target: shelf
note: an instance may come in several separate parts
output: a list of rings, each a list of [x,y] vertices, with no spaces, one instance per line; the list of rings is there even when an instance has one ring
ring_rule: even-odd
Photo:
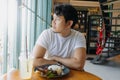
[[[110,1],[102,3],[102,5],[105,5],[103,6],[108,5],[109,5],[117,3],[120,3],[120,0],[113,0],[115,1]]]
[[[120,19],[120,17],[103,17],[106,19]]]
[[[95,20],[100,19],[100,18],[101,17],[102,18],[101,16],[99,17],[97,17],[95,16],[96,17],[91,17],[91,20]]]
[[[119,47],[117,46],[118,47],[113,46],[109,46],[104,48],[112,48],[112,49],[116,48],[120,48],[120,45]],[[112,43],[112,45],[113,45],[113,44]]]
[[[109,53],[108,56],[109,54],[108,58],[111,57],[115,56],[119,54],[120,54],[120,50],[116,51],[103,51],[103,53]]]
[[[106,13],[111,12],[120,12],[120,9],[113,9],[109,10],[102,10]]]
[[[113,46],[115,43],[119,43],[120,45],[120,42],[105,42],[108,43],[112,43]],[[114,43],[114,44],[113,45],[113,43]]]
[[[109,31],[107,32],[114,33],[120,33],[120,30],[116,30],[118,31]]]
[[[113,25],[109,24],[105,24],[105,25],[115,27],[117,26],[120,27],[120,23],[119,25],[111,24]]]
[[[119,38],[117,37],[111,36],[108,38]]]

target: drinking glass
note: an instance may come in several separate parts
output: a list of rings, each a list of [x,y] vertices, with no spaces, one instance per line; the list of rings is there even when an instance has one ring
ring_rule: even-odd
[[[22,79],[30,79],[32,75],[33,61],[33,60],[32,56],[28,55],[26,58],[26,52],[22,52],[19,58],[20,64],[20,75]]]

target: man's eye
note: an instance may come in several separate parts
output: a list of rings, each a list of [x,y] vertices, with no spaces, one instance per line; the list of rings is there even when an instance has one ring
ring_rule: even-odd
[[[53,20],[58,21],[61,19],[59,18],[53,18]]]
[[[56,20],[61,20],[58,18],[56,18]]]

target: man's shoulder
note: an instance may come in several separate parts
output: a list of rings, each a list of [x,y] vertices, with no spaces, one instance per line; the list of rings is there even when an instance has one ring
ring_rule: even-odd
[[[72,29],[72,33],[74,33],[74,35],[82,35],[82,33],[76,30]]]

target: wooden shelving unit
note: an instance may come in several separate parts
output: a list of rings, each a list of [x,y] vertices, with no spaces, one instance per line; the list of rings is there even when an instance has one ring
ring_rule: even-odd
[[[120,5],[117,4],[120,4],[120,0],[108,0],[110,1],[106,0],[99,0],[103,17],[105,25],[105,31],[106,35],[105,33],[106,37],[105,36],[106,40],[104,48],[102,51],[103,52],[91,61],[94,63],[100,63],[98,64],[103,63],[108,59],[106,58],[109,58],[120,54]],[[116,5],[118,6],[115,6]]]
[[[96,54],[96,53],[97,45],[96,47],[98,40],[99,30],[102,26],[103,22],[102,24],[103,20],[101,15],[89,15],[88,18],[88,27],[87,40],[87,53],[90,54]]]

